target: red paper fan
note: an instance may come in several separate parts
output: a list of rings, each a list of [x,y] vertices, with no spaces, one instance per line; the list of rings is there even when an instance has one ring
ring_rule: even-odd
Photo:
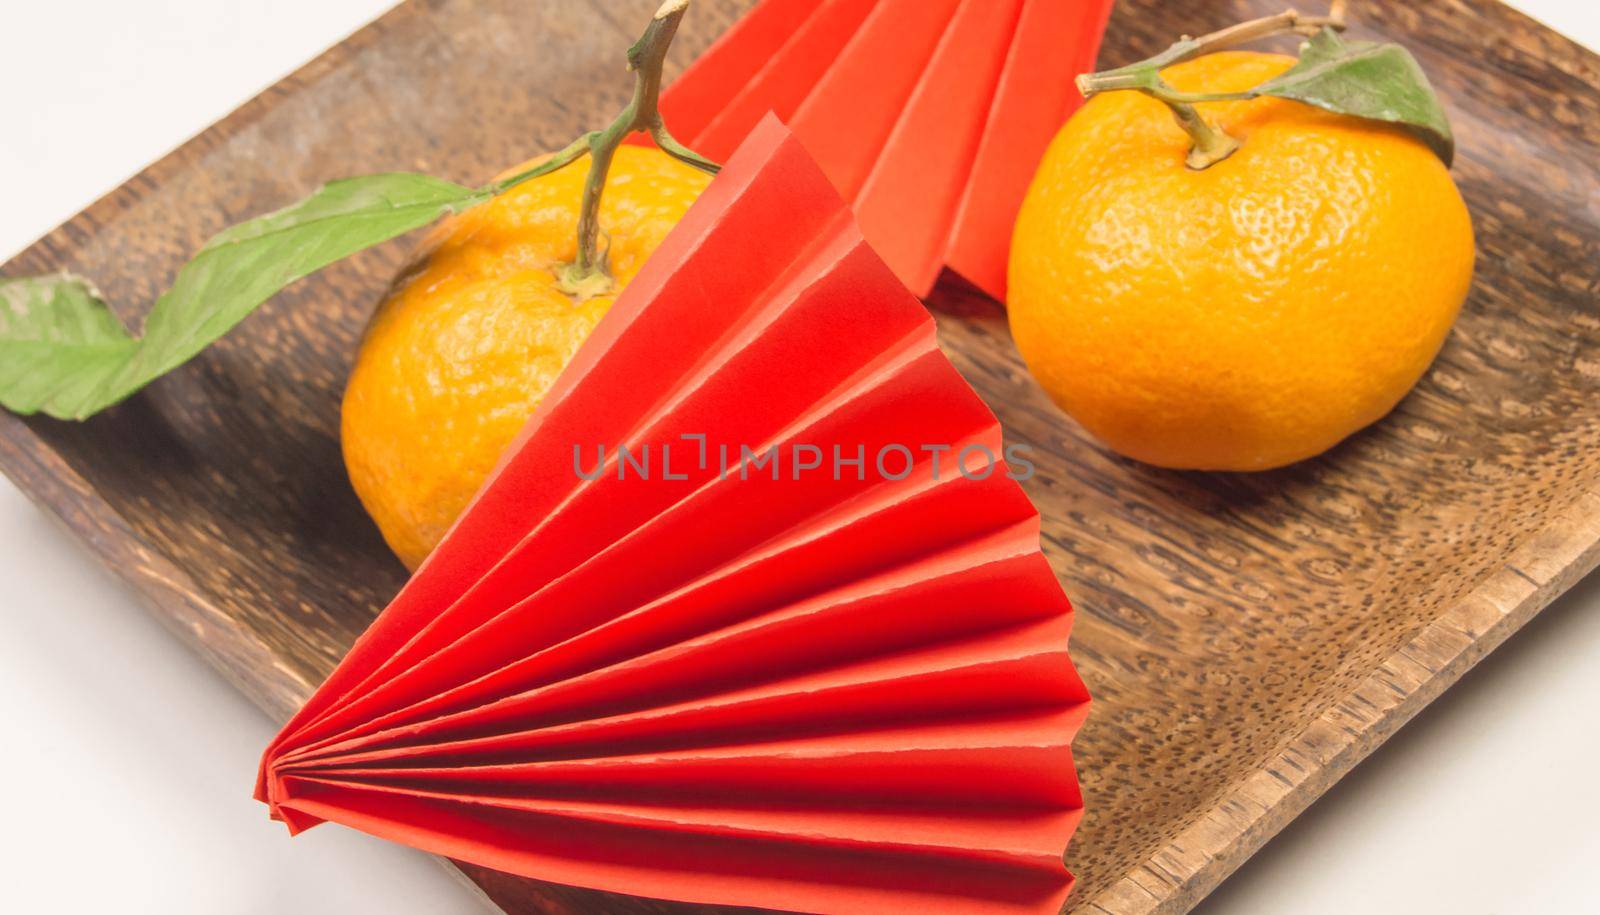
[[[1082,101],[1072,80],[1093,65],[1112,0],[763,0],[669,86],[660,103],[667,124],[687,146],[722,161],[769,110],[789,124],[852,206],[868,240],[912,291],[925,296],[947,265],[999,300],[1005,296],[1007,257],[1015,218],[1036,167],[1054,133]]]
[[[670,899],[831,912],[879,912],[917,904],[942,912],[1055,911],[1071,885],[1061,855],[1082,811],[1069,747],[1089,701],[1066,653],[1072,611],[1038,547],[1038,516],[1002,461],[1000,426],[937,348],[932,319],[863,241],[846,205],[792,135],[772,118],[758,127],[616,302],[453,530],[265,753],[257,793],[295,832],[327,819],[440,854],[539,879]]]

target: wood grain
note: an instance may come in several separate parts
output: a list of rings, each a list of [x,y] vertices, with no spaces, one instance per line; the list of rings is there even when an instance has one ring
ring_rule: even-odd
[[[1020,367],[999,308],[948,276],[931,300],[948,351],[1018,440],[1035,446],[1039,473],[1030,490],[1045,516],[1046,548],[1081,611],[1074,651],[1098,701],[1077,746],[1090,812],[1068,856],[1082,881],[1068,908],[1109,913],[1183,912],[1361,758],[1600,559],[1600,175],[1600,60],[1492,1],[1356,2],[1357,36],[1400,39],[1414,50],[1447,102],[1461,148],[1455,171],[1479,231],[1478,277],[1460,323],[1428,376],[1391,416],[1317,460],[1266,475],[1185,474],[1154,470],[1109,455],[1051,407]],[[122,406],[81,425],[0,415],[0,467],[140,593],[159,616],[264,708],[286,717],[404,579],[346,485],[336,439],[338,396],[363,320],[406,252],[403,241],[338,266],[287,291],[201,358]],[[657,0],[411,0],[275,86],[5,264],[6,276],[69,268],[92,277],[127,317],[136,319],[189,253],[221,226],[293,201],[327,178],[395,167],[472,182],[565,141],[625,101],[620,55]],[[1275,2],[1123,2],[1115,13],[1101,61],[1116,64],[1155,52],[1171,39],[1279,8]],[[468,875],[503,908],[519,912],[680,912],[690,907],[558,887],[467,868]],[[748,5],[744,0],[700,0],[673,55],[678,67]]]

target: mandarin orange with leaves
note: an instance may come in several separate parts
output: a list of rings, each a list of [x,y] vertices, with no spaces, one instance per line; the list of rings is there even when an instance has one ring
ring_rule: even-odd
[[[534,409],[620,292],[710,181],[710,176],[651,147],[621,146],[611,162],[599,209],[599,226],[614,287],[605,294],[586,298],[563,290],[558,274],[575,259],[586,169],[572,166],[534,178],[437,226],[425,240],[421,252],[374,314],[352,370],[343,402],[341,437],[348,473],[357,494],[394,552],[411,569],[419,565],[462,511]]]
[[[1185,107],[1227,144],[1208,157],[1163,101],[1144,93],[1117,91],[1092,97],[1060,132],[1046,154],[1020,213],[1010,264],[1008,307],[1014,338],[1031,371],[1059,406],[1115,451],[1153,465],[1184,469],[1261,470],[1314,456],[1387,413],[1415,384],[1438,352],[1469,289],[1475,255],[1469,214],[1439,154],[1408,128],[1276,97],[1200,102]],[[1283,74],[1295,61],[1282,55],[1224,50],[1162,69],[1169,98],[1242,92]]]

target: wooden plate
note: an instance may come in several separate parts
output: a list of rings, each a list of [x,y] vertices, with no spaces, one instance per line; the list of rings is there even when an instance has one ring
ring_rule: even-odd
[[[1424,4],[1374,0],[1354,4],[1358,36],[1398,38],[1414,50],[1446,100],[1462,148],[1455,170],[1479,231],[1478,278],[1460,323],[1428,376],[1391,416],[1317,460],[1267,475],[1159,472],[1109,455],[1049,405],[1019,365],[998,306],[947,280],[932,300],[948,350],[1018,440],[1034,444],[1040,472],[1030,490],[1045,516],[1046,547],[1081,611],[1074,651],[1098,701],[1078,746],[1090,813],[1068,856],[1082,882],[1069,907],[1109,913],[1182,912],[1418,710],[1600,559],[1600,315],[1596,300],[1600,240],[1600,58],[1490,0]],[[36,501],[52,510],[197,650],[272,714],[287,716],[404,579],[347,487],[336,439],[338,396],[363,320],[406,252],[398,242],[295,286],[194,362],[117,409],[81,425],[0,415],[0,467]],[[7,276],[69,268],[91,276],[129,318],[141,313],[186,256],[223,225],[289,203],[329,177],[407,168],[474,182],[599,123],[625,101],[621,54],[658,0],[416,0],[389,13],[160,161],[5,265]],[[1122,63],[1154,52],[1179,32],[1196,33],[1280,8],[1277,2],[1122,2],[1112,21],[1102,60]],[[685,911],[689,908],[548,885],[466,869],[491,897],[511,911]],[[748,4],[743,0],[700,0],[673,55],[681,66]]]

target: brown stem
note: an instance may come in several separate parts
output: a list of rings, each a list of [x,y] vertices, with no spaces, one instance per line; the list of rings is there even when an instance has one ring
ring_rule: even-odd
[[[1291,8],[1277,14],[1240,23],[1191,40],[1193,44],[1184,55],[1168,64],[1248,43],[1256,40],[1281,34],[1300,34],[1308,37],[1315,34],[1325,27],[1340,30],[1345,29],[1344,0],[1334,0],[1326,16],[1306,16]]]

